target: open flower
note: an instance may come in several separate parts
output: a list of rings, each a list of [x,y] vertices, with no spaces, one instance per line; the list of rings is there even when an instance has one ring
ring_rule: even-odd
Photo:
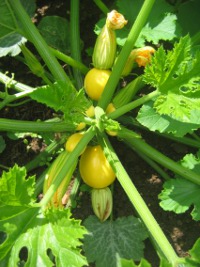
[[[124,16],[115,10],[114,10],[112,11],[111,12],[107,14],[107,18],[106,23],[109,28],[114,30],[123,28],[127,23],[129,21],[125,20]]]

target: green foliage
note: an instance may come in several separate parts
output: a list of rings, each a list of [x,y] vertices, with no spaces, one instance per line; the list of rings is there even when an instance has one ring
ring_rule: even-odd
[[[119,258],[117,263],[117,267],[151,267],[151,264],[149,263],[144,259],[142,259],[140,263],[138,264],[140,265],[135,264],[132,260],[128,260],[121,258]]]
[[[46,41],[48,45],[66,54],[70,53],[70,41],[69,22],[65,19],[61,17],[57,16],[47,16],[43,18],[42,19],[38,26],[38,30],[39,28],[40,32]]]
[[[108,221],[101,223],[96,216],[90,216],[84,221],[84,225],[87,229],[89,231],[89,235],[85,235],[83,248],[85,252],[87,258],[89,262],[95,262],[96,267],[115,267],[117,260],[117,255],[123,258],[127,259],[131,258],[135,260],[140,260],[143,254],[144,245],[142,241],[147,238],[147,234],[146,230],[140,220],[132,216],[127,217],[119,218],[114,221]]]
[[[143,28],[139,36],[135,45],[136,47],[140,47],[145,46],[146,42],[150,42],[154,44],[158,44],[160,40],[171,41],[175,38],[180,36],[180,30],[177,24],[177,19],[176,15],[172,13],[174,8],[168,4],[165,0],[160,0],[155,4],[146,24]],[[132,1],[134,0],[126,0],[122,1],[117,1],[116,3],[117,7],[117,11],[123,14],[126,20],[128,20],[128,24],[122,29],[116,32],[118,45],[123,46],[127,38],[129,31],[133,24],[143,3],[138,0]],[[101,19],[95,26],[95,33],[98,35],[105,22],[105,19]]]
[[[82,120],[83,120],[83,114],[87,108],[89,108],[91,104],[91,102],[86,98],[83,90],[81,90],[77,92],[74,87],[73,87],[69,84],[62,81],[57,81],[57,82],[52,85],[53,86],[48,85],[41,87],[40,86],[37,90],[30,94],[31,98],[52,108],[56,111],[62,111],[66,120],[69,121],[78,122]]]
[[[27,177],[27,172],[25,168],[16,165],[7,172],[3,172],[0,182],[0,266],[45,266],[80,267],[88,263],[81,250],[82,242],[79,240],[84,238],[84,252],[89,262],[94,262],[97,267],[151,267],[150,263],[143,259],[144,240],[148,237],[146,229],[138,218],[131,216],[101,223],[94,215],[85,220],[85,227],[81,226],[80,221],[71,218],[71,212],[66,209],[53,209],[45,210],[41,205],[45,206],[55,191],[50,189],[50,195],[46,194],[39,205],[35,195],[35,176]],[[192,47],[190,37],[186,36],[180,39],[171,51],[166,52],[162,45],[153,56],[151,63],[145,69],[143,82],[155,88],[156,97],[146,97],[146,104],[142,106],[138,114],[137,119],[141,124],[153,131],[172,134],[181,137],[198,129],[200,122],[200,74],[200,54],[197,47]],[[23,92],[7,96],[12,98],[6,102],[2,93],[5,105],[22,97],[29,97],[55,110],[58,121],[65,121],[76,124],[84,120],[84,112],[93,104],[85,95],[83,89],[76,91],[71,82],[73,77],[69,78],[53,56],[47,44],[65,53],[70,53],[70,38],[68,21],[58,16],[45,17],[39,24],[39,29],[44,39],[36,32],[26,30],[26,35],[23,30],[31,28],[31,20],[17,20],[13,10],[17,11],[20,6],[19,2],[1,0],[0,5],[0,56],[9,55],[17,55],[20,51],[19,44],[25,42],[27,37],[37,50],[54,77],[58,79],[52,86],[48,79],[44,79],[49,85],[39,87],[31,94],[27,87],[18,83],[12,84],[12,89]],[[175,13],[174,7],[164,0],[158,0],[155,4],[148,19],[137,40],[135,46],[140,47],[148,43],[160,46],[160,42],[169,43],[180,37],[180,29],[176,16],[180,19],[183,32],[195,34],[198,30],[198,25],[191,31],[193,15],[187,26],[184,20],[189,1],[179,6],[180,12]],[[113,165],[122,186],[144,221],[161,251],[166,258],[161,258],[160,267],[192,267],[199,266],[200,258],[200,239],[189,252],[191,257],[183,259],[178,257],[153,217],[145,216],[143,210],[150,212],[142,198],[138,200],[139,194],[135,199],[129,190],[132,184],[121,163],[113,160]],[[193,207],[191,214],[194,220],[200,220],[200,186],[192,183],[176,175],[175,179],[171,179],[164,184],[164,188],[159,197],[161,200],[160,205],[166,210],[182,213]],[[98,134],[98,142],[104,142],[113,158],[117,157],[111,146],[104,136],[104,130],[118,130],[120,126],[117,122],[105,115],[104,110],[99,107],[95,107],[95,118],[92,123],[96,126],[90,128],[84,136],[85,146],[95,134],[94,128]],[[131,28],[144,2],[140,0],[117,0],[115,3],[118,11],[122,13],[129,22],[122,30],[117,31],[117,41],[120,46],[124,45]],[[186,155],[181,162],[182,166],[199,174],[200,168],[199,162],[200,152],[195,156],[191,154]],[[29,15],[33,15],[35,10],[35,1],[21,0]],[[174,172],[185,174],[187,170],[182,168],[171,160]],[[135,109],[145,102],[142,97],[129,104]],[[69,156],[67,163],[78,157],[75,149]],[[138,147],[140,153],[145,151],[145,142],[140,142]],[[51,143],[54,137],[50,134],[41,136]],[[0,138],[0,153],[5,148],[4,141]],[[195,11],[195,17],[198,13],[197,0],[193,0]],[[163,160],[168,158],[159,153],[153,159],[157,161],[159,154]],[[99,31],[105,21],[101,20],[97,25]],[[113,84],[121,77],[110,77]],[[61,168],[63,176],[67,168],[67,164]],[[72,68],[76,65],[80,67],[80,63],[73,60]],[[19,137],[24,137],[24,133],[15,134]],[[123,51],[130,52],[127,45]],[[129,111],[126,105],[124,114]],[[116,112],[123,109],[123,104]],[[136,138],[130,134],[132,140]],[[43,180],[39,179],[40,186]],[[67,83],[59,80],[67,80]],[[197,175],[195,181],[199,180]]]
[[[71,214],[69,210],[49,210],[45,212],[32,203],[36,201],[33,200],[34,182],[34,178],[30,177],[26,178],[26,170],[15,165],[9,172],[3,174],[0,186],[0,232],[1,236],[0,253],[1,266],[6,266],[11,267],[26,263],[24,266],[52,266],[55,260],[56,266],[70,267],[75,266],[80,267],[87,264],[87,262],[80,252],[80,248],[81,243],[79,239],[84,237],[82,236],[87,233],[84,227],[80,225],[80,221],[70,218]],[[27,260],[26,256],[19,258],[20,253],[25,250],[27,251]]]
[[[174,119],[169,116],[165,115],[161,115],[158,113],[156,111],[153,107],[154,103],[153,101],[149,101],[149,102],[143,105],[139,111],[137,118],[140,124],[146,127],[151,131],[157,131],[161,133],[170,133],[178,137],[182,137],[189,133],[193,133],[193,131],[198,129],[199,125],[198,124],[188,123],[182,122]]]
[[[180,36],[180,31],[177,25],[177,18],[175,14],[173,14],[173,7],[169,5],[166,1],[160,0],[155,3],[146,24],[143,28],[141,32],[135,45],[136,47],[140,47],[144,46],[146,42],[150,42],[154,44],[158,44],[160,40],[170,41],[179,36]],[[127,27],[130,29],[134,22],[143,3],[142,1],[124,0],[126,1],[117,1],[118,11],[122,13],[128,21]],[[119,32],[123,37],[123,29]],[[124,37],[122,41],[125,41]],[[123,42],[120,43],[123,44]]]
[[[17,21],[12,11],[8,2],[8,1],[4,0],[0,1],[0,57],[5,56],[9,54],[12,56],[15,56],[19,54],[21,50],[19,46],[21,44],[26,42],[26,38],[22,36],[22,35],[18,33],[20,26],[20,22]],[[35,1],[33,0],[25,1],[27,0],[20,0],[23,5],[25,9],[30,16],[34,15],[35,10],[36,8]]]
[[[7,205],[14,206],[22,206],[27,205],[34,202],[35,198],[34,194],[35,178],[36,177],[32,176],[27,179],[26,178],[26,168],[24,167],[18,167],[16,164],[14,167],[7,172],[4,171],[0,180],[0,207],[3,207]]]
[[[152,59],[152,63],[145,67],[144,81],[157,89],[161,93],[155,100],[154,107],[160,115],[167,115],[173,118],[173,119],[188,123],[199,124],[200,110],[200,85],[199,87],[200,76],[199,72],[200,66],[200,54],[197,52],[194,56],[191,50],[190,38],[187,36],[180,39],[180,41],[175,45],[173,50],[166,53],[163,48],[164,47],[159,48]]]
[[[176,176],[176,179],[171,179],[165,182],[163,187],[163,191],[160,193],[159,198],[161,200],[160,205],[163,209],[169,211],[173,211],[176,213],[183,213],[188,210],[191,206],[195,206],[194,207],[191,213],[194,220],[200,220],[200,186],[193,183],[182,178]],[[196,172],[196,173],[200,174],[200,152],[199,150],[196,157],[192,154],[187,154],[181,162],[181,165]]]

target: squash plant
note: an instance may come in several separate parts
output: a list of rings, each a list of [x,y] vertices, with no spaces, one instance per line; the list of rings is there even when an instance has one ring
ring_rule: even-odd
[[[120,161],[111,143],[109,138],[116,138],[118,142],[122,142],[135,151],[157,170],[166,181],[163,190],[159,196],[163,209],[181,213],[193,206],[191,214],[194,220],[198,221],[200,217],[199,205],[200,197],[199,151],[196,155],[186,155],[181,162],[175,162],[145,142],[139,134],[132,129],[138,127],[189,145],[196,148],[200,147],[198,134],[200,109],[199,84],[200,76],[199,32],[192,24],[191,29],[184,22],[185,11],[191,8],[191,14],[198,9],[198,1],[178,1],[172,5],[165,1],[148,0],[144,1],[125,0],[114,3],[115,7],[125,19],[116,33],[107,29],[106,14],[111,12],[101,0],[94,1],[104,14],[104,18],[98,22],[96,29],[98,36],[92,59],[96,72],[107,74],[99,95],[90,96],[91,87],[87,91],[87,84],[91,85],[91,77],[83,85],[83,79],[91,70],[81,62],[79,27],[79,0],[71,0],[70,43],[57,47],[56,39],[65,34],[69,26],[67,21],[59,17],[46,18],[36,27],[30,17],[34,14],[35,6],[34,1],[0,0],[0,50],[1,56],[11,55],[26,63],[32,73],[42,80],[41,86],[33,87],[20,83],[6,73],[0,72],[0,81],[6,86],[0,96],[2,100],[0,106],[2,108],[15,101],[26,97],[44,104],[53,109],[57,116],[47,121],[25,121],[0,118],[0,128],[1,132],[26,132],[40,134],[44,139],[48,134],[51,141],[43,152],[24,167],[15,166],[3,172],[0,182],[0,266],[89,266],[89,262],[95,262],[96,266],[152,266],[143,257],[143,240],[149,237],[154,245],[160,259],[160,266],[199,266],[200,258],[200,238],[194,244],[189,257],[181,258],[177,255]],[[85,177],[88,166],[87,161],[94,157],[84,153],[95,148],[94,143],[103,154],[99,165],[109,164],[111,184],[116,178],[124,190],[137,213],[139,218],[133,217],[112,219],[110,191],[103,188],[105,196],[98,191],[93,198],[96,216],[99,216],[98,204],[104,210],[101,214],[102,222],[95,216],[88,217],[83,224],[71,216],[70,207],[63,207],[62,196],[72,180],[72,174],[78,174],[79,157],[82,153],[80,164],[80,172]],[[29,174],[49,155],[58,155],[50,164],[39,178]],[[67,138],[80,130],[81,134],[70,147],[65,143]],[[125,88],[120,88],[120,78],[126,75],[130,79]],[[58,59],[71,66],[72,71],[66,74]],[[163,169],[168,169],[174,173],[174,178],[170,177]],[[109,46],[113,49],[101,49],[102,42]],[[166,41],[170,43],[170,50],[164,47]],[[59,138],[52,138],[52,133],[59,133]],[[43,198],[39,201],[37,197],[43,191]],[[54,40],[51,35],[56,31],[58,35]],[[146,43],[151,44],[150,48],[144,48]],[[138,66],[142,66],[142,71],[137,72]],[[109,39],[107,44],[103,31]],[[133,72],[137,73],[137,78],[132,77]],[[16,56],[22,51],[23,57]],[[145,86],[145,94],[140,93]],[[4,145],[1,137],[2,150]],[[75,179],[74,184],[80,183]]]

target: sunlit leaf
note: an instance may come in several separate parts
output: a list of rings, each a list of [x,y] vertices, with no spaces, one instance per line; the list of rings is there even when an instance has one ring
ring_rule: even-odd
[[[20,206],[27,205],[33,202],[35,198],[34,194],[35,186],[35,178],[34,176],[26,178],[27,174],[26,169],[25,167],[19,167],[16,165],[7,172],[4,171],[0,180],[0,207],[2,207],[6,205],[15,206]]]
[[[164,210],[173,211],[176,213],[183,213],[188,210],[192,205],[193,207],[191,214],[194,220],[200,220],[200,186],[180,177],[175,178],[177,179],[171,179],[165,182],[163,187],[163,191],[160,193],[159,197],[160,201],[160,205]],[[191,170],[192,170],[198,174],[200,174],[200,150],[196,157],[192,154],[187,154],[181,162],[181,165]]]
[[[47,85],[48,86],[39,87],[37,90],[30,94],[31,98],[52,108],[56,111],[62,111],[66,120],[71,120],[75,121],[80,120],[80,122],[83,116],[82,112],[83,113],[91,105],[90,101],[86,98],[83,90],[76,91],[71,85],[67,83],[62,81],[59,81],[52,85],[53,86]]]
[[[173,50],[166,53],[163,48],[164,47],[159,48],[152,58],[152,62],[145,67],[144,81],[157,89],[161,93],[155,100],[153,106],[158,114],[169,116],[178,121],[200,125],[200,71],[199,73],[200,65],[200,54],[198,51],[194,54],[191,50],[190,38],[187,36],[180,39],[179,43],[175,45]]]
[[[150,14],[145,25],[140,34],[135,45],[137,47],[141,47],[145,45],[145,42],[151,42],[154,44],[158,44],[160,40],[172,40],[176,37],[180,36],[180,31],[177,25],[177,18],[175,14],[173,14],[174,11],[172,6],[165,1],[161,0],[156,2],[152,9]],[[117,1],[118,11],[122,13],[128,21],[127,27],[126,27],[119,31],[122,36],[128,33],[127,28],[131,28],[141,8],[144,1],[134,0],[136,1],[130,0],[125,0],[123,1]],[[121,45],[124,45],[125,38],[122,38]],[[120,44],[120,41],[117,42]]]
[[[161,133],[170,133],[178,137],[182,137],[186,135],[188,133],[193,133],[193,131],[199,128],[198,124],[187,123],[176,120],[166,115],[160,115],[153,106],[153,101],[149,101],[148,103],[143,105],[139,111],[138,116],[137,114],[137,119],[140,123],[141,124],[146,127],[150,130],[153,131],[157,131]]]
[[[8,253],[9,259],[7,256],[8,263],[6,266],[10,267],[18,265],[24,261],[27,264],[24,266],[40,266],[42,267],[53,266],[53,262],[55,261],[56,266],[65,267],[69,267],[73,266],[80,267],[88,264],[84,257],[79,253],[81,252],[79,247],[81,244],[80,240],[87,231],[80,225],[80,221],[74,219],[70,219],[71,214],[70,214],[69,210],[50,210],[46,216],[40,212],[39,208],[29,208],[23,212],[9,219],[0,221],[0,231],[5,233],[7,237],[4,242],[0,245],[0,259],[3,259]],[[19,255],[22,250],[26,250],[27,254],[27,257],[19,259]]]

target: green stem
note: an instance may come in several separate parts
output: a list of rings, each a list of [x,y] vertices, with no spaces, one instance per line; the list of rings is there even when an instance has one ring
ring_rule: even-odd
[[[179,261],[179,257],[177,256],[175,252],[159,225],[155,219],[138,191],[132,182],[126,171],[117,156],[106,135],[104,135],[103,141],[103,145],[104,151],[106,155],[116,174],[118,180],[121,185],[129,198],[134,207],[146,226],[148,230],[151,234],[161,250],[169,262],[174,266]]]
[[[72,57],[76,60],[80,62],[81,62],[80,36],[79,21],[79,0],[71,0],[70,5],[70,33],[71,51]],[[80,70],[73,68],[73,72],[77,86],[78,89],[83,87],[83,79]]]
[[[89,67],[88,69],[84,64],[61,52],[53,48],[50,48],[53,53],[56,57],[57,58],[62,61],[76,69],[79,69],[84,75],[89,71]]]
[[[49,69],[56,80],[60,80],[65,81],[69,83],[71,83],[70,79],[68,77],[59,63],[51,51],[36,27],[32,22],[30,18],[24,9],[20,1],[21,0],[8,0],[8,1],[11,6],[13,10],[14,15],[18,18],[22,27],[22,31],[25,33],[25,37],[34,44],[40,55],[43,59]],[[21,35],[21,30],[17,29],[20,33]]]
[[[139,150],[140,153],[143,153],[151,159],[177,174],[178,174],[182,177],[196,184],[200,185],[200,175],[186,168],[175,162],[158,151],[149,145],[144,141],[141,138],[141,137],[132,131],[124,128],[122,126],[120,131],[118,131],[118,137],[122,139],[126,143],[131,146],[135,148],[133,149],[137,151]]]
[[[0,82],[1,82],[6,85],[6,86],[14,89],[21,92],[32,90],[34,90],[34,88],[24,84],[20,83],[16,81],[12,78],[9,77],[1,72],[0,73]]]
[[[11,95],[7,95],[4,99],[0,104],[0,110],[8,104],[16,100],[18,100],[22,98],[27,96],[32,93],[35,89],[31,89],[18,93]]]
[[[149,94],[142,97],[127,104],[117,109],[111,113],[110,112],[109,116],[111,119],[115,119],[121,116],[135,108],[142,105],[146,102],[147,102],[153,98],[159,95],[160,94],[157,90],[150,93]]]
[[[109,12],[109,10],[107,6],[100,0],[93,0],[94,2],[105,15]]]
[[[139,35],[146,22],[152,8],[155,1],[156,0],[146,0],[143,5],[131,29],[128,36],[124,46],[123,47],[118,57],[118,59],[116,63],[113,68],[111,75],[107,83],[103,92],[102,96],[99,101],[98,104],[101,108],[105,109],[111,101],[113,95],[119,81],[120,77],[129,55],[130,54]]]
[[[55,151],[59,149],[66,139],[66,137],[64,134],[61,139],[57,140],[53,140],[49,146],[48,145],[44,151],[43,151],[37,156],[32,160],[25,165],[25,168],[28,170],[26,171],[30,171],[38,167],[46,164],[48,158],[52,156],[53,153],[55,153]]]
[[[73,131],[75,128],[75,126],[65,122],[47,122],[23,121],[7,119],[0,118],[0,131],[11,131],[18,132],[16,131],[23,132],[37,132],[35,133],[42,132],[62,132]]]
[[[153,134],[156,135],[172,140],[189,146],[197,148],[200,148],[200,140],[197,139],[195,140],[188,137],[177,137],[171,134],[164,133],[160,133],[156,131],[154,131]],[[130,116],[126,116],[126,115],[119,118],[118,119],[119,122],[123,123],[123,125],[128,125],[136,127],[146,131],[149,131],[149,129],[143,126],[136,121],[136,119]],[[193,134],[192,135],[193,137]]]
[[[199,146],[200,144],[200,138],[197,134],[193,133],[191,134],[195,140],[199,142]]]
[[[77,160],[83,149],[87,146],[88,142],[92,139],[95,133],[93,127],[90,127],[84,135],[83,137],[75,148],[71,153],[69,157],[67,157],[66,163],[63,167],[59,174],[47,191],[44,196],[39,205],[45,207],[48,203],[52,197],[62,181],[71,165]]]
[[[165,180],[169,180],[170,178],[170,176],[164,171],[163,170],[161,167],[147,156],[145,154],[138,151],[134,151],[143,159],[155,170],[156,170],[156,172],[162,176]],[[134,149],[133,146],[132,148]]]

